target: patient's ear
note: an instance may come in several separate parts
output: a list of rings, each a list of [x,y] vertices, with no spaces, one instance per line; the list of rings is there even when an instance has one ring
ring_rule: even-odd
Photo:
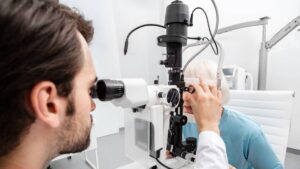
[[[62,120],[65,110],[66,98],[65,99],[59,96],[57,92],[57,89],[54,83],[49,81],[44,81],[37,83],[32,89],[30,95],[30,101],[33,112],[36,116],[36,120],[40,121],[46,125],[53,128],[57,128],[60,124]]]

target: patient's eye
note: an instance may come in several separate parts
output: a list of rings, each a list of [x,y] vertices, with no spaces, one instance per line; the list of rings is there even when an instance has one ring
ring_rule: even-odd
[[[191,93],[194,93],[195,92],[195,88],[192,86],[187,86],[189,87],[184,87],[183,91]]]

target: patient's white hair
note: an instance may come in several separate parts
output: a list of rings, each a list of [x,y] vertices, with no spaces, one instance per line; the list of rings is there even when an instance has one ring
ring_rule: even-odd
[[[186,79],[187,78],[197,78],[200,80],[198,81],[204,80],[204,81],[208,80],[213,81],[216,83],[217,79],[217,64],[211,61],[207,60],[205,60],[195,59],[194,61],[189,64],[184,73]],[[228,84],[224,76],[223,72],[221,72],[222,74],[221,86],[222,100],[222,104],[224,105],[228,103],[230,96]]]

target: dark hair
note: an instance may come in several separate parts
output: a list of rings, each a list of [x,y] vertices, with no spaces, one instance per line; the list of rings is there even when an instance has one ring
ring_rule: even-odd
[[[42,81],[52,81],[56,85],[59,95],[67,97],[72,90],[72,82],[76,74],[81,68],[83,64],[83,58],[81,55],[81,46],[77,34],[78,30],[89,43],[93,35],[93,29],[90,22],[85,20],[81,15],[67,7],[55,1],[45,0],[0,0],[0,97],[0,157],[9,153],[20,144],[21,138],[27,133],[30,126],[35,120],[35,117],[28,99],[29,93],[36,84]]]

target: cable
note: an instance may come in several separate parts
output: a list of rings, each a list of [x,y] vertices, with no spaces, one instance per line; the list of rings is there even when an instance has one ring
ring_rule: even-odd
[[[199,54],[205,50],[212,41],[212,39],[210,39],[210,41],[201,49],[190,58],[184,66],[183,69],[183,71],[184,73],[187,67],[193,59],[195,59]],[[216,34],[218,29],[219,23],[219,16],[218,9],[214,0],[211,0],[214,6],[216,14],[216,23],[215,30],[213,34],[213,36],[214,38]]]
[[[129,32],[126,38],[124,48],[124,55],[126,55],[128,47],[128,40],[131,34],[138,29],[143,28],[141,27],[152,26],[160,27],[165,29],[166,27],[162,25],[154,24],[144,24],[142,25],[141,25],[135,28]]]
[[[194,40],[198,40],[199,41],[203,39],[200,37],[186,37],[189,39]]]
[[[206,37],[204,38],[203,38],[197,42],[186,45],[188,46],[183,47],[183,52],[182,50],[183,54],[188,48],[197,46],[206,44],[208,42],[203,40],[207,38]]]
[[[149,156],[151,157],[155,159],[160,165],[168,169],[174,169],[172,168],[167,166],[161,162],[158,158],[154,158],[155,157]]]
[[[198,9],[202,10],[205,15],[206,19],[209,32],[213,42],[214,42],[216,48],[216,52],[215,50],[211,44],[210,44],[214,53],[217,55],[218,55],[218,48],[214,38],[212,34],[210,25],[208,17],[206,12],[203,8],[199,7],[197,7],[192,11],[190,21],[190,25],[193,25],[193,18],[194,12]]]
[[[214,38],[213,41],[216,47],[217,51],[216,53],[215,50],[212,44],[210,42],[210,45],[214,53],[217,55],[219,54],[219,50],[217,44],[217,43]],[[203,39],[207,40],[208,42],[209,40],[209,38],[205,37]]]
[[[198,37],[192,38],[188,37],[188,39],[197,40],[198,40],[198,42],[190,44],[189,44],[183,48],[183,52],[190,47],[197,46],[204,44],[207,44],[205,43],[209,42],[209,38],[205,37],[201,38],[202,37]],[[212,49],[213,51],[214,49],[212,45],[211,43],[210,45]],[[216,43],[217,45],[217,42]],[[219,52],[218,53],[219,55]]]

